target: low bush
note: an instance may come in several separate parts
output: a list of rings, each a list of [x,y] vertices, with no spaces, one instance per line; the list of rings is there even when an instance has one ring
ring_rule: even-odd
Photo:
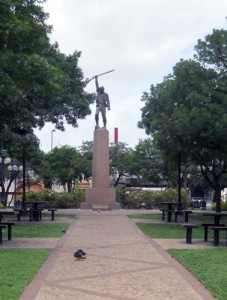
[[[221,210],[223,211],[227,211],[227,202],[221,202]],[[213,203],[212,204],[212,210],[214,210],[215,212],[216,208],[216,202],[215,202]]]
[[[76,189],[71,192],[72,193],[66,192],[58,192],[51,190],[47,189],[45,189],[41,191],[31,191],[26,193],[27,202],[28,201],[34,201],[41,202],[45,201],[46,203],[46,208],[54,207],[57,208],[79,208],[82,201],[84,201],[85,197],[85,191],[83,190]]]
[[[156,208],[160,208],[161,206],[161,202],[177,202],[178,196],[177,190],[173,189],[166,189],[164,190],[159,192],[151,191],[140,191],[126,192],[124,197],[119,201],[122,205],[123,208],[133,209],[144,208],[149,209]],[[189,197],[187,191],[183,190],[181,191],[182,199],[182,207],[183,209],[188,208],[189,202]]]

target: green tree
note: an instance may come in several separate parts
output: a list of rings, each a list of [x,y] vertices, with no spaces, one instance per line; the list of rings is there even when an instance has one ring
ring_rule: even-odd
[[[132,154],[132,162],[130,165],[130,173],[137,175],[141,182],[145,183],[149,183],[157,185],[164,184],[171,185],[169,178],[171,178],[168,168],[163,158],[162,159],[162,154],[160,150],[156,148],[154,144],[152,139],[139,140],[139,144],[135,146],[135,149]]]
[[[46,187],[50,187],[51,184],[54,183],[60,186],[64,186],[62,187],[69,192],[71,192],[76,183],[88,178],[90,175],[88,169],[88,164],[87,160],[76,148],[68,146],[64,146],[59,148],[55,147],[52,151],[46,154],[44,159],[40,167],[39,171],[40,175],[43,179],[46,185]]]
[[[85,85],[82,71],[78,66],[78,61],[81,53],[76,51],[71,55],[64,55],[59,51],[57,43],[52,45],[49,40],[49,35],[52,29],[46,22],[48,15],[43,10],[42,5],[46,0],[19,0],[15,1],[11,0],[2,0],[0,4],[0,9],[1,13],[0,20],[0,103],[1,116],[0,123],[0,142],[5,148],[12,136],[12,132],[15,132],[15,127],[31,129],[37,127],[42,128],[46,122],[51,122],[55,125],[57,129],[64,130],[64,123],[66,122],[76,127],[78,119],[84,118],[91,112],[89,106],[92,101],[91,95],[85,93],[83,89]]]
[[[227,148],[226,144],[227,136],[227,101],[226,88],[224,84],[226,80],[227,50],[227,32],[223,30],[220,31],[216,30],[213,34],[206,37],[205,41],[199,41],[196,47],[198,55],[196,56],[197,60],[181,60],[173,69],[173,73],[166,77],[163,82],[155,86],[151,85],[150,94],[144,93],[142,99],[145,105],[142,109],[142,121],[138,123],[140,127],[145,128],[147,133],[152,135],[155,142],[169,160],[176,160],[177,156],[180,152],[183,162],[191,161],[200,166],[203,175],[215,192],[216,209],[220,212],[221,190],[226,185],[225,176],[226,170]],[[222,57],[214,57],[214,55]]]
[[[28,169],[32,169],[35,172],[37,172],[37,169],[42,160],[43,156],[43,152],[39,148],[39,142],[34,134],[32,133],[25,136],[21,136],[15,135],[15,138],[10,142],[9,147],[7,152],[6,150],[8,156],[11,157],[11,161],[10,165],[3,166],[4,170],[5,184],[2,180],[0,183],[2,194],[5,195],[5,202],[4,204],[6,207],[9,191],[16,179],[19,185],[21,184],[22,170],[13,170],[13,169],[9,171],[7,167],[10,166],[12,167],[16,165],[21,167],[23,163],[23,154],[26,158],[25,171],[26,173]],[[17,189],[17,185],[15,188]],[[38,182],[38,177],[37,180]]]
[[[131,160],[132,148],[128,147],[129,146],[125,143],[121,142],[117,143],[111,143],[109,150],[110,152],[110,173],[113,177],[115,182],[114,181],[114,186],[117,186],[119,182],[122,177],[130,177],[129,171],[129,164]]]

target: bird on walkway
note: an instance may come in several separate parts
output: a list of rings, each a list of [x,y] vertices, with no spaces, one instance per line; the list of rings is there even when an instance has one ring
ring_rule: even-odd
[[[74,254],[74,257],[78,259],[78,260],[82,259],[86,259],[86,254],[82,249],[78,249]]]

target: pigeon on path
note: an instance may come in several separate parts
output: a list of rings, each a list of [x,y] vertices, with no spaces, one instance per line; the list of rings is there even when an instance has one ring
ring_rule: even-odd
[[[78,249],[74,254],[74,257],[78,259],[78,260],[82,259],[86,259],[86,254],[82,249]]]

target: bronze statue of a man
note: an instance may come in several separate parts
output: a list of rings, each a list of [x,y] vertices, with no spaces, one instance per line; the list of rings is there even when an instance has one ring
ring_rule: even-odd
[[[95,129],[99,128],[99,113],[101,112],[102,117],[103,121],[104,128],[106,128],[106,122],[107,124],[106,115],[106,106],[110,111],[110,103],[108,94],[104,92],[104,88],[103,86],[99,87],[98,80],[98,76],[95,76],[96,90],[97,92],[96,107],[95,117],[96,125]]]

